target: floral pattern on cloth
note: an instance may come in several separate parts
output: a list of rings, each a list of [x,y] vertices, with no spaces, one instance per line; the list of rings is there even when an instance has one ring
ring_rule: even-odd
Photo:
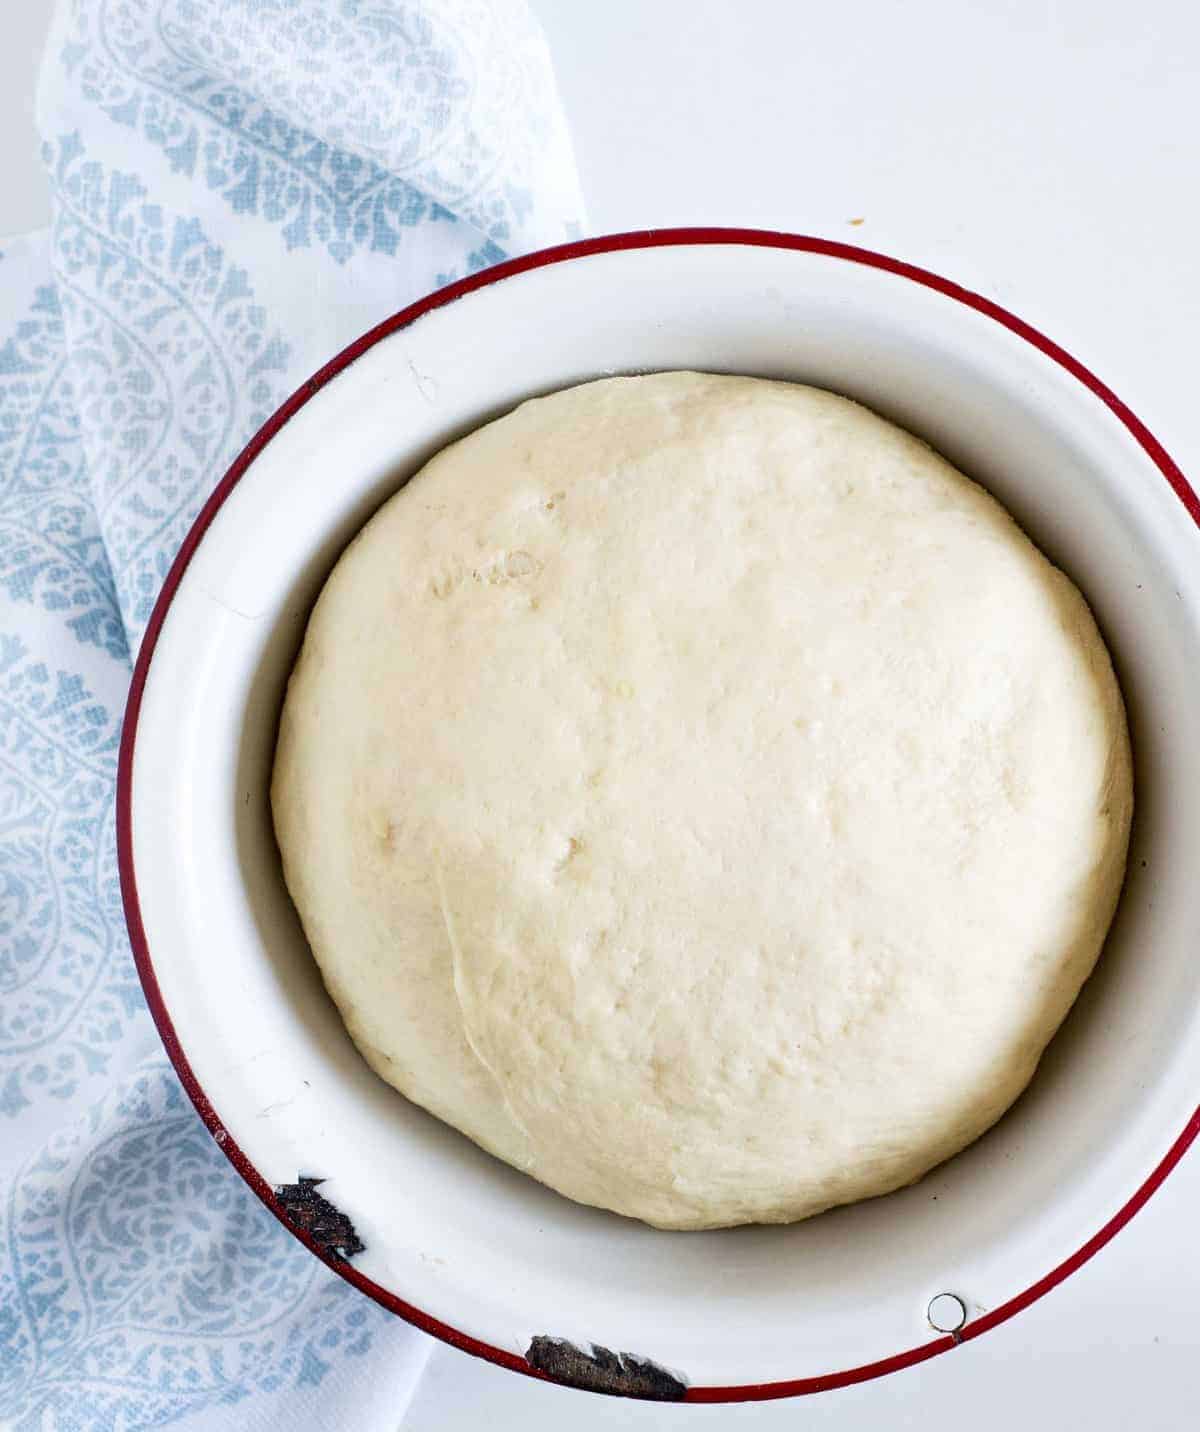
[[[0,1422],[15,1429],[397,1427],[427,1353],[427,1340],[352,1291],[295,1242],[240,1181],[193,1111],[160,1049],[134,969],[121,911],[113,816],[120,724],[132,661],[164,576],[192,519],[238,450],[291,390],[357,334],[428,290],[509,254],[568,238],[584,223],[575,172],[544,41],[522,0],[60,0],[42,69],[38,108],[54,211],[48,233],[0,245]]]

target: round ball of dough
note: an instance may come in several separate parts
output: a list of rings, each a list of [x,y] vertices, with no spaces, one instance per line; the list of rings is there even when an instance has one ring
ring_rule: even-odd
[[[328,987],[356,1044],[382,1078],[490,1151],[572,1198],[673,1229],[792,1220],[908,1184],[979,1136],[1018,1096],[1097,958],[1121,887],[1133,798],[1124,708],[1106,650],[1084,601],[989,495],[913,437],[852,402],[803,385],[673,372],[594,382],[528,402],[440,453],[377,513],[339,561],[314,610],[284,706],[271,795],[287,881]]]

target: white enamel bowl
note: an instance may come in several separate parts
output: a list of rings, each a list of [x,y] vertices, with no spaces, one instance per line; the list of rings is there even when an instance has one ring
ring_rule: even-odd
[[[503,265],[400,313],[324,368],[255,438],[203,512],[167,582],[138,661],[122,750],[119,828],[125,904],[144,986],[168,1050],[206,1123],[245,1179],[282,1216],[273,1188],[313,1175],[367,1246],[339,1270],[372,1298],[447,1340],[522,1372],[535,1336],[625,1351],[670,1369],[696,1402],[810,1392],[885,1373],[954,1345],[926,1320],[931,1297],[947,1291],[962,1299],[967,1339],[1017,1312],[1092,1255],[1148,1197],[1197,1133],[1200,1080],[1200,799],[1196,730],[1200,728],[1200,507],[1165,452],[1106,388],[1054,345],[999,309],[935,277],[863,251],[784,235],[682,230],[589,241]],[[988,1136],[911,1189],[790,1227],[672,1235],[573,1204],[495,1161],[384,1086],[358,1057],[324,991],[281,882],[266,795],[282,688],[322,577],[362,521],[439,447],[527,397],[603,374],[669,368],[712,370],[803,380],[857,398],[919,434],[991,489],[1089,598],[1116,659],[1133,723],[1138,804],[1128,883],[1104,958],[1026,1095]],[[623,1390],[657,1390],[617,1376]]]

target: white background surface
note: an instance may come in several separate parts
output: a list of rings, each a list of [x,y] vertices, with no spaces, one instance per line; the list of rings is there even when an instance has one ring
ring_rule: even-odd
[[[1188,0],[910,0],[869,0],[838,6],[767,0],[532,0],[551,40],[595,231],[685,223],[750,224],[812,232],[860,243],[930,266],[991,296],[1051,333],[1118,390],[1194,477],[1200,470],[1194,337],[1199,317],[1200,10]],[[530,1431],[814,1426],[839,1432],[1085,1427],[1094,1432],[1186,1432],[1200,1423],[1200,1152],[1193,1152],[1118,1239],[1054,1293],[979,1341],[881,1381],[801,1400],[734,1407],[673,1408],[600,1399],[530,1382],[438,1346],[403,1426],[409,1432],[475,1432],[484,1425]],[[0,0],[0,235],[38,226],[49,218],[31,117],[34,71],[50,0]]]

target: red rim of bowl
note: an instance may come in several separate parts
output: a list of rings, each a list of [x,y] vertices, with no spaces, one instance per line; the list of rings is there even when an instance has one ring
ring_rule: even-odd
[[[450,1345],[514,1371],[543,1380],[552,1380],[519,1355],[478,1340],[399,1298],[345,1262],[334,1262],[305,1232],[291,1223],[274,1191],[227,1132],[196,1077],[179,1042],[158,984],[140,910],[133,852],[132,769],[142,695],[164,620],[192,556],[219,509],[263,448],[298,411],[333,378],[378,343],[428,313],[478,289],[530,270],[602,253],[669,246],[740,245],[801,251],[881,270],[928,288],[1001,324],[1071,374],[1113,413],[1166,479],[1195,523],[1200,527],[1200,500],[1175,462],[1137,416],[1090,370],[1042,333],[992,301],[922,268],[863,248],[821,238],[750,229],[698,227],[633,232],[583,239],[512,259],[444,287],[399,311],[349,345],[292,394],[246,445],[208,499],[188,533],[170,569],[147,626],[134,669],[125,714],[119,757],[116,814],[119,871],[125,914],[137,970],[152,1015],[169,1058],[201,1118],[239,1174],[287,1229],[344,1279],[390,1311]],[[929,1359],[998,1326],[1043,1296],[1086,1262],[1132,1218],[1168,1176],[1200,1131],[1200,1107],[1134,1195],[1078,1250],[1021,1293],[950,1334],[860,1366],[792,1380],[742,1385],[688,1386],[684,1400],[697,1403],[771,1399],[830,1390],[873,1379]]]

